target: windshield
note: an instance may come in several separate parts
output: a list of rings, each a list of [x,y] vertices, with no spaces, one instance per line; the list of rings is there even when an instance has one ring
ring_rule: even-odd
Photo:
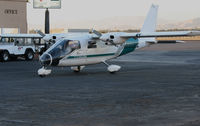
[[[62,41],[51,50],[48,52],[52,57],[53,59],[56,58],[61,58],[68,54],[76,49],[79,49],[80,47],[80,45],[78,41],[64,40]]]
[[[64,39],[66,40],[61,40],[59,41],[49,49],[42,55],[40,60],[42,61],[40,62],[50,61],[50,59],[52,63],[55,60],[59,60],[61,59],[72,52],[73,51],[77,49],[80,49],[80,42],[75,40],[68,40]],[[49,62],[48,66],[50,64]]]

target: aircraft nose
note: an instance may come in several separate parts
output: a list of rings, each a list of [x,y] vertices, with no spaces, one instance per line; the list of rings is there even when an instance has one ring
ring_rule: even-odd
[[[52,61],[52,56],[49,54],[46,53],[44,54],[40,57],[40,61],[43,66],[46,66],[51,65]]]

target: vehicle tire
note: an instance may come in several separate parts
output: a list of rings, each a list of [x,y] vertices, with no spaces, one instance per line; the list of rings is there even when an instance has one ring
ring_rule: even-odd
[[[2,61],[5,62],[9,61],[10,57],[10,55],[8,51],[3,51],[1,55]]]
[[[29,61],[30,61],[34,59],[34,52],[31,50],[27,50],[25,54],[25,59]]]

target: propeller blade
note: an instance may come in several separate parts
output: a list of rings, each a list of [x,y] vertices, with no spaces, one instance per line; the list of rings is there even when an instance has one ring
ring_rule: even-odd
[[[92,32],[92,33],[96,34],[99,38],[101,40],[105,42],[107,42],[115,46],[117,45],[111,40],[108,40],[106,41],[102,39],[101,38],[102,34],[99,32],[93,29]]]
[[[93,33],[97,35],[99,37],[103,36],[102,35],[101,33],[93,29],[92,32]]]
[[[37,33],[43,37],[47,36],[42,32],[40,30],[36,30],[36,34]]]

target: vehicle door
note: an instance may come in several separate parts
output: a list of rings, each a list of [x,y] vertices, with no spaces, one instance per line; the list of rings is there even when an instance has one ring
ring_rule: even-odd
[[[26,47],[24,46],[25,44],[25,38],[16,38],[14,44],[13,49],[12,49],[14,54],[17,55],[23,55],[25,53]]]

